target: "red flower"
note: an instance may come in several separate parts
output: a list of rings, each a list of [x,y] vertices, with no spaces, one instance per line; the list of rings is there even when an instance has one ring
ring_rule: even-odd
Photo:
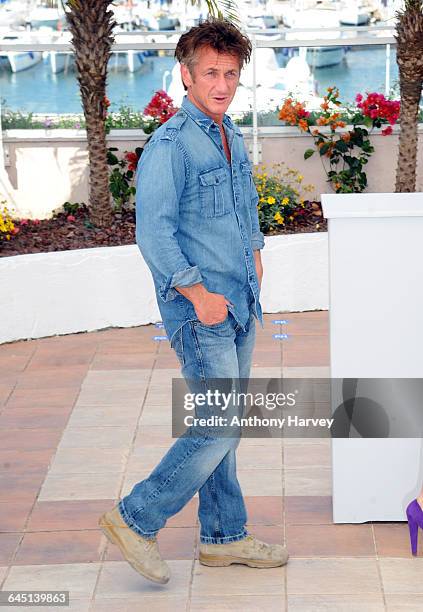
[[[380,120],[394,126],[399,117],[400,109],[400,102],[398,101],[387,100],[384,95],[375,92],[366,95],[368,96],[365,100],[361,94],[356,95],[357,106],[360,108],[364,115],[369,117],[373,120]]]
[[[157,118],[162,125],[164,123],[178,111],[178,108],[173,106],[173,101],[164,90],[158,90],[154,95],[147,106],[145,108],[143,112],[146,115]]]
[[[37,219],[33,219],[32,223],[36,225],[40,224],[40,220]]]
[[[19,221],[20,225],[28,225],[28,219],[22,219]]]
[[[138,157],[136,153],[132,152],[127,152],[125,155],[125,159],[128,163],[128,170],[131,171],[136,171],[138,161]]]
[[[385,136],[391,135],[393,131],[393,128],[390,126],[389,126],[382,130],[382,135]]]
[[[76,219],[74,215],[69,215],[66,217],[67,221],[72,222],[74,222]]]

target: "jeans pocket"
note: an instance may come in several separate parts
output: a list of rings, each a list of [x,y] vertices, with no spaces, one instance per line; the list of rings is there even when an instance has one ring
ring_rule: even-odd
[[[182,366],[186,365],[185,364],[184,354],[183,337],[183,325],[175,332],[171,340],[170,344],[176,354],[178,359]]]

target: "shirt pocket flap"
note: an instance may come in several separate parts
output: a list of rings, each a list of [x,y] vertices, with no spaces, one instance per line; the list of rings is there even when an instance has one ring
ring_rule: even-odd
[[[211,170],[199,174],[199,178],[200,182],[203,186],[210,186],[217,185],[223,183],[226,179],[226,173],[224,168],[219,168]]]

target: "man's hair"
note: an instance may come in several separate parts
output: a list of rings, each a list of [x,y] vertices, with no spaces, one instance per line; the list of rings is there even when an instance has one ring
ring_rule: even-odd
[[[193,76],[193,69],[198,57],[197,52],[202,48],[208,46],[220,53],[226,53],[234,55],[238,57],[241,70],[245,62],[249,62],[252,49],[251,43],[247,36],[243,35],[240,30],[226,19],[211,18],[194,27],[181,36],[175,50],[175,58],[182,64],[186,65],[191,75]],[[185,83],[183,83],[184,89],[187,90]]]

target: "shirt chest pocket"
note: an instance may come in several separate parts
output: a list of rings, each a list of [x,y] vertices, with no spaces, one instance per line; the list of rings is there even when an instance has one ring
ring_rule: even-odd
[[[218,168],[206,171],[199,174],[200,204],[202,213],[205,217],[212,218],[221,216],[231,212],[231,202],[228,177],[224,168]]]

